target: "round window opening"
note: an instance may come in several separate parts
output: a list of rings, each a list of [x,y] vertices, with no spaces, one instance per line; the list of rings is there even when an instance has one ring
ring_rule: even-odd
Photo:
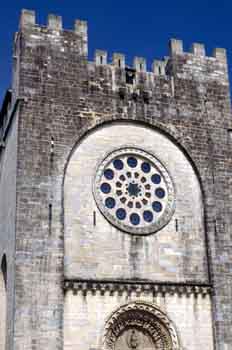
[[[159,230],[169,222],[174,212],[174,190],[171,178],[163,164],[153,155],[149,152],[132,147],[120,149],[114,151],[107,156],[98,167],[96,177],[94,183],[94,196],[99,209],[109,222],[125,232],[140,235],[145,235],[153,233]]]

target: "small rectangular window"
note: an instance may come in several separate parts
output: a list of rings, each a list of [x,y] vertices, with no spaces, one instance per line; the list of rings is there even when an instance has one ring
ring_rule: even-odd
[[[126,68],[126,83],[129,84],[133,85],[133,84],[135,80],[136,72],[135,70],[130,68]]]

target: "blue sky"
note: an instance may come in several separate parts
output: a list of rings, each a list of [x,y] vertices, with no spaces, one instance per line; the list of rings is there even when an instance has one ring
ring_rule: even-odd
[[[130,0],[94,0],[90,1],[70,0],[46,0],[24,0],[12,0],[7,2],[1,0],[0,9],[0,52],[1,62],[0,85],[0,100],[2,101],[5,91],[10,86],[11,76],[11,62],[13,33],[17,31],[20,12],[22,8],[35,9],[37,16],[37,23],[42,24],[46,23],[48,12],[63,16],[63,28],[72,29],[75,18],[88,20],[89,26],[89,56],[91,60],[95,49],[106,49],[111,57],[113,52],[120,52],[126,55],[128,65],[132,62],[134,56],[141,56],[146,57],[149,69],[153,59],[161,58],[168,54],[168,39],[173,38],[183,39],[184,47],[187,52],[193,42],[200,42],[206,45],[207,54],[210,56],[214,47],[223,47],[227,48],[231,76],[232,58],[232,26],[231,22],[232,12],[232,0],[226,0],[158,0],[148,0],[144,1]]]

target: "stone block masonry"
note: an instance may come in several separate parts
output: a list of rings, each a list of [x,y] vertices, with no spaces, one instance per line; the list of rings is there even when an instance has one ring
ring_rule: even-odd
[[[9,268],[7,277],[8,309],[7,350],[77,350],[104,349],[104,329],[108,318],[123,305],[137,301],[155,305],[174,322],[180,350],[196,350],[200,347],[209,350],[232,350],[232,245],[231,241],[232,215],[232,149],[230,133],[232,129],[227,60],[225,50],[219,48],[208,58],[203,44],[193,44],[191,52],[184,52],[182,40],[170,40],[169,56],[162,60],[155,59],[150,72],[144,58],[136,57],[132,68],[127,66],[123,53],[115,53],[110,63],[106,51],[97,49],[94,62],[88,61],[87,22],[76,20],[73,30],[63,29],[62,17],[49,14],[47,26],[37,25],[34,11],[22,10],[19,29],[15,37],[12,89],[7,93],[0,115],[0,259],[5,253]],[[166,167],[174,181],[176,197],[176,209],[170,222],[157,233],[147,236],[137,237],[111,226],[98,209],[94,200],[91,186],[95,167],[112,149],[126,145],[143,148],[156,155]],[[123,336],[115,346],[135,343],[123,343]]]

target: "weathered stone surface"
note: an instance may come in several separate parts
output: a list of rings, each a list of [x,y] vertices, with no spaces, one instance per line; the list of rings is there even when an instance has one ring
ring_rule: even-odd
[[[192,294],[188,298],[182,297],[178,297],[176,294],[163,296],[160,294],[154,297],[150,294],[145,292],[139,297],[133,292],[129,297],[126,292],[120,295],[112,295],[114,296],[102,295],[98,290],[94,296],[89,293],[85,296],[81,294],[73,295],[71,291],[67,291],[65,298],[66,306],[64,316],[64,348],[73,350],[78,348],[95,349],[110,349],[110,347],[104,347],[104,342],[107,335],[108,318],[119,308],[132,301],[150,303],[158,307],[162,311],[169,316],[169,317],[177,327],[177,332],[181,342],[180,346],[184,349],[194,349],[203,348],[207,350],[214,350],[213,342],[211,312],[211,302],[208,296],[203,298],[199,295],[196,299]],[[159,341],[157,340],[156,344],[158,349],[169,349],[169,347],[158,347]],[[82,335],[78,337],[77,333],[77,329],[81,329]],[[149,349],[156,349],[156,347],[149,347]],[[124,349],[129,349],[129,347],[121,347]],[[173,345],[173,349],[180,349],[175,347]]]
[[[0,344],[7,342],[7,346],[12,348],[13,340],[14,314],[14,310],[13,306],[14,302],[15,265],[15,239],[16,205],[16,184],[17,162],[17,136],[18,134],[17,129],[18,117],[16,115],[7,134],[7,137],[4,141],[2,138],[2,147],[0,150],[0,267],[5,256],[6,260],[6,273],[5,277],[7,286],[7,296],[8,302],[6,307],[3,292],[0,305],[1,321],[6,317],[6,322],[7,324],[5,328],[7,336],[6,340],[0,339]],[[0,270],[1,278],[4,279],[3,272]],[[7,313],[3,312],[5,308],[7,308]],[[6,288],[2,284],[1,288]],[[8,116],[11,115],[9,111]]]
[[[202,199],[200,186],[193,168],[182,152],[165,136],[161,133],[143,126],[125,122],[108,125],[94,131],[79,144],[73,152],[65,173],[64,192],[64,227],[65,249],[65,277],[75,279],[91,279],[95,278],[104,279],[132,279],[158,281],[195,281],[208,282],[208,275],[206,257]],[[162,164],[166,166],[174,185],[175,211],[170,222],[156,233],[148,236],[134,236],[122,232],[108,222],[98,209],[96,202],[92,194],[95,174],[100,161],[108,152],[126,145],[139,147],[149,152],[153,152]],[[96,212],[95,224],[93,222],[93,216]]]
[[[232,129],[228,78],[225,50],[217,49],[212,57],[205,57],[203,47],[195,44],[192,53],[184,53],[181,41],[171,41],[170,57],[154,65],[154,73],[146,71],[145,61],[136,59],[136,71],[124,68],[124,56],[114,56],[114,64],[108,64],[105,51],[102,59],[97,54],[97,62],[87,62],[87,22],[77,21],[74,31],[62,30],[60,17],[50,17],[48,28],[36,25],[34,12],[24,11],[14,47],[15,60],[11,107],[1,109],[1,136],[5,135],[5,148],[1,148],[0,201],[0,258],[6,253],[8,266],[8,350],[71,349],[89,350],[92,346],[99,348],[104,325],[110,313],[127,302],[139,299],[157,303],[176,325],[183,349],[231,350],[232,346],[232,275],[231,264],[232,191],[231,172],[232,166],[230,129]],[[96,152],[99,148],[99,162],[103,151],[123,143],[147,144],[147,133],[155,138],[151,142],[165,161],[177,183],[177,210],[173,218],[179,220],[178,235],[174,221],[153,236],[139,238],[143,242],[132,250],[142,263],[135,272],[136,257],[129,259],[129,247],[134,238],[111,227],[94,205],[89,180],[94,175],[92,167],[97,159]],[[118,289],[132,278],[141,286],[144,279],[151,282],[170,283],[191,283],[196,290],[202,284],[212,285],[212,296],[180,295],[153,296],[153,292],[117,295],[112,292],[81,295],[63,289],[64,279],[71,284],[73,279],[87,284],[89,278],[97,284],[103,279],[113,280]],[[71,197],[72,190],[86,192],[86,205]],[[97,229],[90,228],[94,209],[97,214]],[[156,248],[165,246],[164,257],[153,254]],[[117,139],[114,130],[121,127],[126,130]],[[126,241],[124,250],[119,251],[118,242]],[[11,114],[12,120],[6,134],[7,119]],[[120,263],[114,263],[116,254]],[[85,180],[85,170],[90,172]],[[65,334],[65,348],[62,340]],[[158,144],[157,137],[163,138]]]

